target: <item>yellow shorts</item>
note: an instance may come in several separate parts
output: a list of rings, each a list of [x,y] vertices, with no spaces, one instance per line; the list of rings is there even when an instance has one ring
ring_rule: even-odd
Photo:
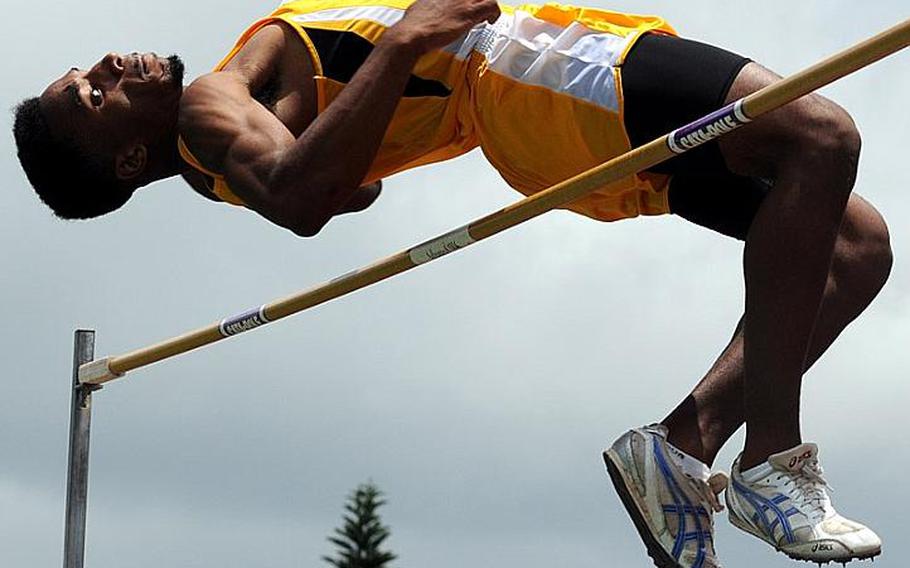
[[[672,28],[658,18],[548,4],[504,9],[503,15],[474,47],[479,65],[472,84],[474,123],[483,153],[510,185],[528,196],[589,169],[632,149],[623,122],[623,102],[621,66],[627,53],[641,34],[650,30],[673,34]],[[667,176],[646,173],[622,179],[568,205],[568,209],[596,219],[609,221],[637,216],[665,214],[669,211],[666,195]]]

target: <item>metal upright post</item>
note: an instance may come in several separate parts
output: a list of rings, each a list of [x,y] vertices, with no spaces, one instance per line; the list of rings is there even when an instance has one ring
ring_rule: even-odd
[[[93,360],[94,352],[95,332],[90,330],[76,330],[75,335],[74,360],[73,368],[67,485],[64,555],[64,568],[83,568],[84,559],[87,504],[90,434],[92,392],[98,388],[89,385],[80,385],[78,371],[80,366]]]

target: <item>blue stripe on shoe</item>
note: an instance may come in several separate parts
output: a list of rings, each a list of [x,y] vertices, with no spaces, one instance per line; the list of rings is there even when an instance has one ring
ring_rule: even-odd
[[[685,543],[691,541],[698,541],[698,550],[695,561],[691,568],[703,568],[706,557],[706,542],[711,539],[709,532],[703,529],[699,517],[703,514],[709,517],[703,507],[694,506],[679,486],[672,474],[668,463],[657,437],[652,437],[654,452],[659,468],[670,491],[675,504],[662,506],[665,512],[677,514],[678,529],[672,552],[674,559],[678,560],[682,553]],[[686,513],[691,515],[695,525],[695,531],[687,531]]]
[[[754,525],[762,524],[768,537],[776,541],[773,530],[779,525],[782,529],[788,544],[794,543],[795,539],[788,518],[800,512],[792,507],[785,511],[776,506],[790,500],[783,494],[776,495],[772,499],[768,499],[753,491],[735,479],[731,478],[734,490],[738,492],[753,508],[755,512],[752,517]],[[765,515],[768,510],[772,512],[776,518],[774,522],[770,522]]]
[[[687,505],[682,508],[682,512],[687,514],[698,515],[710,518],[710,516],[704,507],[700,506],[692,507]],[[679,513],[679,508],[675,505],[663,505],[662,510],[667,513]]]
[[[783,513],[787,517],[789,517],[799,513],[797,509],[792,507]],[[776,518],[770,526],[770,530],[773,537],[773,531],[777,526],[780,522],[780,518]],[[783,502],[788,499],[784,496]]]

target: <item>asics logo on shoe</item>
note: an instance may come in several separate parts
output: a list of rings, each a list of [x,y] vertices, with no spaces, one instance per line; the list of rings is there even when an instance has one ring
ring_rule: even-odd
[[[679,560],[688,542],[696,542],[697,549],[696,558],[692,568],[701,568],[705,562],[708,542],[713,540],[711,516],[704,506],[692,502],[675,478],[671,470],[671,463],[663,456],[662,448],[670,449],[669,445],[660,444],[658,437],[652,437],[652,447],[657,464],[666,484],[673,502],[672,504],[663,504],[662,509],[665,514],[676,515],[678,527],[672,554],[675,559]]]
[[[802,454],[798,456],[793,456],[788,464],[788,468],[792,470],[798,468],[799,464],[813,457],[813,452],[810,450],[808,450]]]
[[[618,439],[604,454],[608,472],[626,509],[656,565],[662,568],[721,568],[715,556],[713,537],[713,511],[721,509],[716,495],[727,484],[714,481],[714,485],[686,473],[680,462],[694,460],[666,442],[667,430],[661,426],[651,426],[630,431]]]
[[[742,515],[751,520],[754,528],[764,534],[770,542],[777,544],[790,544],[797,542],[789,519],[799,514],[799,510],[792,506],[790,499],[783,494],[775,493],[769,496],[764,496],[748,488],[740,481],[733,479],[733,489],[740,501],[740,509],[744,513],[747,506],[751,509],[751,515]]]
[[[768,458],[769,468],[765,468],[759,478],[746,481],[739,468],[739,458],[734,462],[731,490],[727,491],[729,519],[737,527],[764,540],[794,559],[823,563],[832,561],[845,563],[851,560],[871,558],[881,553],[881,539],[869,528],[841,516],[833,509],[827,492],[828,486],[817,458],[818,452],[817,446],[808,443]]]

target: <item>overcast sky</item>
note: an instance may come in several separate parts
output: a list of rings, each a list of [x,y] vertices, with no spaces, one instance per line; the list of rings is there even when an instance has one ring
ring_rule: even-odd
[[[384,513],[400,568],[646,566],[650,563],[604,472],[599,452],[626,429],[660,419],[704,372],[729,336],[742,306],[740,245],[669,217],[604,224],[559,211],[421,269],[264,329],[132,374],[95,396],[87,557],[88,568],[231,567],[281,568],[315,567],[331,548],[324,538],[339,521],[343,497],[358,483],[371,478],[389,495]],[[143,191],[121,212],[91,223],[59,223],[37,202],[16,162],[8,114],[0,142],[1,290],[8,324],[0,328],[4,375],[0,413],[0,567],[56,567],[61,561],[72,332],[78,326],[98,329],[98,356],[112,355],[181,333],[319,282],[472,220],[519,198],[477,154],[391,178],[380,201],[366,213],[334,220],[317,239],[301,240],[243,210],[208,202],[173,180]],[[810,373],[804,392],[804,435],[819,443],[838,509],[871,525],[886,541],[879,567],[902,567],[910,494],[901,476],[910,468],[910,453],[903,430],[910,393],[910,168],[908,160],[910,57],[905,52],[825,90],[853,113],[865,137],[858,191],[878,206],[889,220],[897,261],[891,280],[879,299]],[[132,2],[58,0],[52,3],[14,2],[5,9],[0,107],[7,109],[73,65],[87,67],[107,50],[180,52],[192,78],[213,66],[250,22],[270,11],[273,2],[211,0]],[[786,75],[909,16],[906,0],[847,1],[619,0],[599,6],[665,15],[681,33],[741,52]],[[727,567],[780,567],[792,565],[759,542],[731,528],[723,516],[718,519],[718,550]],[[742,443],[739,435],[725,450],[717,465],[727,469]]]

